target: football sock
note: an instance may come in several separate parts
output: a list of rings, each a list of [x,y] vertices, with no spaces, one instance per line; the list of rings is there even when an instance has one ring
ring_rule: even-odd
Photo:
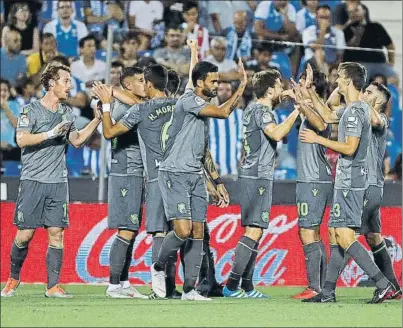
[[[178,237],[174,231],[170,231],[165,237],[161,246],[157,261],[155,263],[154,267],[156,271],[161,271],[165,270],[165,266],[168,261],[170,255],[177,252],[180,247],[186,242],[186,239],[182,239]]]
[[[327,254],[325,246],[322,240],[321,240],[318,242],[320,247],[321,253],[320,275],[320,285],[322,289],[324,286],[326,276],[327,262]]]
[[[55,286],[59,282],[60,272],[62,266],[63,254],[63,248],[56,247],[49,244],[46,257],[47,273],[47,288],[49,289]]]
[[[395,287],[395,289],[399,289],[399,284],[398,282],[394,271],[392,262],[385,240],[383,240],[380,244],[375,246],[371,248],[371,250],[373,254],[375,263],[384,275]]]
[[[200,268],[203,256],[203,239],[194,239],[190,238],[186,241],[186,245],[184,255],[184,260],[186,268],[184,279],[183,292],[187,293],[194,289],[198,276],[199,276]]]
[[[245,290],[245,292],[248,292],[254,290],[253,279],[253,275],[255,267],[257,255],[258,255],[258,248],[259,244],[257,242],[254,249],[252,253],[248,263],[242,276],[241,288]]]
[[[357,241],[350,245],[346,251],[364,271],[375,283],[378,289],[382,289],[386,288],[389,282],[388,280],[382,273],[371,258],[369,254],[365,248]]]
[[[109,259],[110,263],[110,283],[116,285],[120,284],[120,280],[121,274],[126,262],[127,252],[130,245],[131,241],[124,238],[120,236],[116,236],[111,248],[110,253]]]
[[[324,286],[322,292],[323,295],[328,296],[335,292],[336,284],[338,278],[340,273],[343,268],[344,260],[344,252],[343,248],[338,245],[330,244],[330,258],[329,262],[327,266],[326,276]]]
[[[15,239],[12,245],[10,260],[11,258],[11,272],[10,277],[17,280],[20,280],[20,272],[24,262],[28,253],[28,243],[20,243],[19,245]]]
[[[152,239],[152,263],[154,263],[158,260],[158,256],[163,242],[165,237],[166,236],[154,236]]]
[[[314,242],[303,246],[303,249],[305,257],[306,270],[307,274],[308,282],[308,287],[314,290],[319,293],[321,291],[320,282],[320,277],[321,267],[320,269],[321,261],[321,251],[320,246],[318,242]]]
[[[237,290],[238,286],[239,286],[239,282],[252,255],[255,249],[257,242],[246,236],[242,236],[236,247],[235,252],[235,257],[233,266],[226,285],[228,289],[233,291]]]
[[[175,281],[176,273],[177,252],[176,252],[169,256],[169,257],[168,261],[166,265],[166,276],[165,281],[166,279],[166,293],[169,297],[174,291],[176,287]]]
[[[126,255],[125,263],[120,276],[120,282],[125,282],[129,280],[129,271],[132,259],[134,242],[135,242],[135,237],[131,239],[129,247],[127,248]]]

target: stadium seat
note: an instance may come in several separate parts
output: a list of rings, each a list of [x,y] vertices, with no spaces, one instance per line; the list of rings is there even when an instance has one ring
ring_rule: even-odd
[[[274,67],[281,71],[283,78],[288,80],[292,77],[291,64],[290,60],[287,54],[283,52],[278,51],[273,53],[272,57],[269,63],[269,65]]]
[[[4,171],[4,176],[20,176],[20,174],[21,162],[17,161],[3,161],[2,163]]]
[[[299,64],[297,73],[296,77],[296,81],[298,81],[303,72],[305,68],[306,60],[305,61],[305,57],[304,55],[301,59],[300,64]]]

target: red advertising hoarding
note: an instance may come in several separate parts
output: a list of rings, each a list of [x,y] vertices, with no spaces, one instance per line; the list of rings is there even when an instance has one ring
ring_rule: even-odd
[[[70,226],[65,233],[65,246],[64,261],[61,277],[61,283],[103,283],[108,281],[109,271],[109,251],[116,232],[107,230],[107,204],[71,204],[69,212]],[[260,285],[306,286],[306,281],[304,257],[298,236],[297,221],[297,211],[295,206],[272,206],[270,226],[264,233],[260,246],[253,280]],[[242,234],[242,228],[240,224],[240,206],[231,206],[225,209],[210,206],[208,212],[208,222],[211,233],[211,245],[216,261],[216,275],[219,282],[227,280],[232,263],[236,244]],[[382,226],[393,261],[396,274],[401,278],[402,270],[402,210],[398,207],[386,207],[381,210],[383,219]],[[45,229],[39,229],[29,247],[29,254],[22,270],[21,279],[25,283],[46,282],[46,269],[45,262],[47,238]],[[141,285],[151,283],[150,268],[151,262],[151,239],[142,228],[136,240],[130,271],[130,279],[133,284]],[[1,203],[1,281],[5,283],[9,274],[9,253],[17,228],[12,225],[15,203]],[[338,286],[355,286],[369,278],[352,260],[339,279]],[[181,266],[178,270],[177,282],[181,284],[183,280]],[[322,234],[327,243],[326,225],[322,225]],[[329,213],[327,209],[326,222]]]

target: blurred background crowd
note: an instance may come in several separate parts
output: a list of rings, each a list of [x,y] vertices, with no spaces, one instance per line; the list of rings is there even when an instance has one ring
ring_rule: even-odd
[[[190,51],[186,45],[186,38],[196,39],[199,46],[199,59],[212,62],[219,67],[220,80],[218,97],[212,100],[221,103],[230,98],[238,83],[237,59],[242,59],[250,78],[257,72],[272,67],[280,69],[286,88],[290,78],[297,79],[308,63],[328,76],[328,95],[334,90],[338,64],[342,61],[354,61],[362,63],[368,69],[369,81],[376,80],[388,86],[393,96],[385,111],[390,121],[387,151],[384,162],[384,168],[387,179],[401,180],[401,163],[402,115],[398,76],[395,64],[394,42],[382,24],[372,20],[368,7],[359,0],[345,0],[201,1],[69,1],[23,1],[1,0],[0,5],[1,45],[1,173],[8,176],[18,176],[20,167],[20,151],[15,142],[15,130],[16,120],[23,106],[43,95],[40,76],[47,63],[55,59],[68,65],[72,72],[72,91],[67,103],[75,110],[77,128],[82,128],[92,119],[93,111],[90,105],[90,92],[93,81],[104,80],[108,72],[112,86],[119,86],[119,74],[123,67],[135,65],[143,67],[156,62],[178,72],[182,79],[180,94],[186,82],[190,61]],[[236,178],[242,147],[242,111],[254,97],[249,84],[234,114],[227,120],[210,120],[210,149],[222,175]],[[99,176],[101,131],[97,132],[82,149],[69,148],[66,155],[70,176]],[[291,134],[278,145],[276,179],[296,179],[296,151],[298,128],[297,123]],[[111,70],[106,65],[107,25],[113,25],[113,52]],[[277,120],[281,122],[293,108],[293,104],[285,99],[276,109]],[[338,155],[328,150],[328,157],[334,168]],[[333,126],[332,138],[337,138],[337,125]]]

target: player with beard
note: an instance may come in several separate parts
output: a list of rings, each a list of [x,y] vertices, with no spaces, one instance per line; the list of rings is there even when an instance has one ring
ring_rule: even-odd
[[[314,131],[306,129],[300,133],[301,141],[307,143],[316,143],[340,153],[337,165],[333,197],[333,202],[329,224],[329,240],[332,245],[330,260],[328,264],[324,286],[321,293],[312,298],[303,300],[303,302],[336,302],[335,291],[336,282],[345,259],[345,253],[352,257],[363,270],[375,283],[377,288],[372,299],[369,303],[381,303],[394,295],[394,288],[392,284],[378,268],[366,250],[356,238],[356,233],[362,226],[362,216],[365,205],[364,201],[369,184],[368,173],[369,156],[371,147],[372,130],[371,125],[371,109],[369,105],[360,99],[362,90],[366,82],[367,71],[360,63],[344,62],[339,65],[337,82],[338,88],[334,91],[343,96],[346,101],[346,107],[333,111],[312,91],[312,87],[308,89],[314,107],[326,123],[339,123],[338,130],[338,142],[317,135]],[[330,96],[331,102],[335,102],[334,97]]]
[[[207,102],[216,95],[218,80],[218,68],[213,64],[206,62],[198,62],[191,72],[191,78],[189,82],[195,89],[189,87],[178,101],[172,117],[172,123],[168,130],[167,149],[159,169],[159,181],[166,215],[173,224],[173,231],[169,232],[163,241],[157,262],[152,265],[151,270],[153,291],[163,298],[166,294],[164,269],[170,255],[177,252],[185,243],[184,261],[186,269],[182,300],[194,300],[198,301],[211,300],[198,294],[194,287],[198,277],[203,254],[204,223],[206,219],[207,209],[207,196],[203,171],[208,140],[208,117],[227,118],[234,109],[246,86],[246,74],[240,61],[239,68],[244,73],[242,82],[239,89],[227,102],[220,106],[215,106]],[[222,195],[224,187],[221,180],[216,178],[217,189]]]
[[[268,297],[254,288],[252,279],[258,252],[258,245],[263,233],[263,229],[267,229],[269,225],[269,220],[272,198],[273,178],[275,163],[275,154],[277,143],[289,133],[299,114],[296,108],[285,121],[277,125],[273,111],[279,102],[283,91],[280,71],[270,69],[255,74],[252,81],[254,92],[257,100],[249,105],[244,112],[243,123],[243,140],[245,157],[239,171],[239,179],[241,194],[240,202],[242,210],[241,217],[242,226],[245,227],[245,232],[236,246],[234,263],[226,285],[223,290],[224,297],[239,298],[266,298]],[[241,290],[238,284],[242,278]]]
[[[59,63],[50,63],[41,75],[41,82],[46,92],[43,98],[24,106],[18,120],[16,137],[18,146],[22,149],[22,161],[21,180],[16,204],[14,224],[19,228],[11,249],[11,275],[1,293],[2,297],[12,297],[20,282],[20,272],[28,252],[28,246],[34,235],[37,228],[46,227],[49,241],[46,259],[48,281],[45,296],[59,298],[72,298],[71,294],[67,293],[58,285],[63,257],[63,250],[64,230],[69,224],[68,208],[69,202],[68,185],[66,161],[66,154],[68,142],[75,147],[81,147],[89,138],[95,130],[100,122],[100,115],[96,116],[84,129],[78,131],[74,123],[75,119],[71,108],[61,102],[67,100],[71,87],[70,69]]]

